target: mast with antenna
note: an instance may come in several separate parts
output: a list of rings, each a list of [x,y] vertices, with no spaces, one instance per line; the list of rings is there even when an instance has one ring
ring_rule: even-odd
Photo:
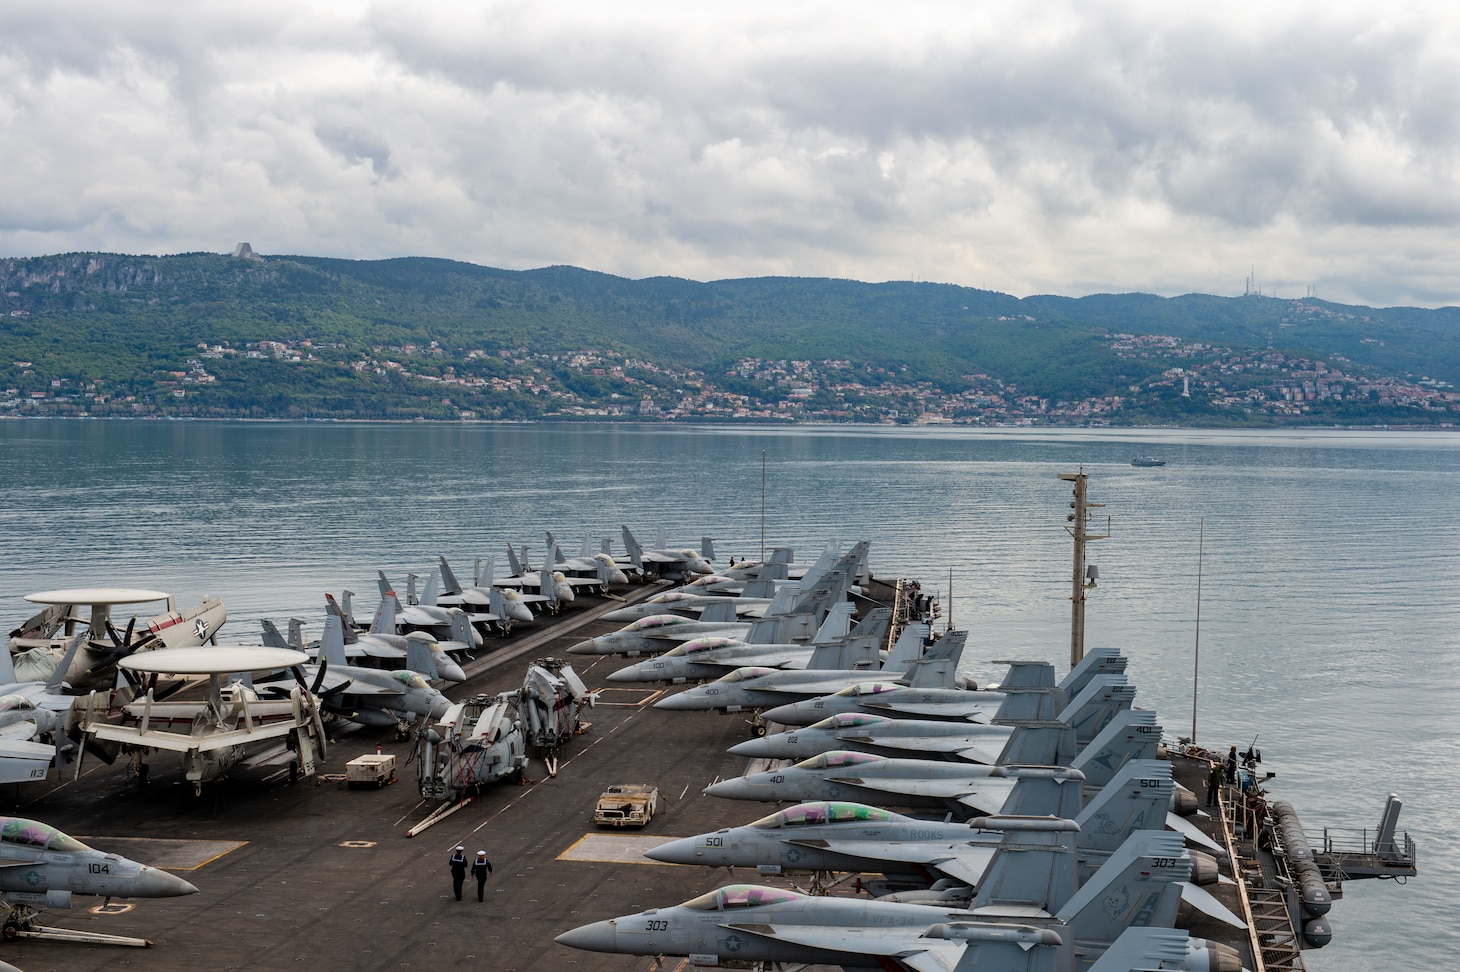
[[[1196,743],[1197,719],[1197,690],[1199,675],[1199,645],[1203,555],[1204,551],[1204,517],[1199,519],[1199,540],[1198,571],[1196,599],[1195,635],[1193,677],[1192,725],[1191,742]]]
[[[1090,508],[1102,508],[1104,504],[1087,502],[1088,476],[1081,465],[1079,473],[1058,473],[1059,480],[1074,482],[1073,499],[1069,505],[1075,511],[1067,515],[1067,530],[1074,539],[1074,552],[1071,627],[1071,668],[1077,665],[1084,657],[1084,628],[1086,591],[1095,587],[1099,575],[1098,568],[1093,565],[1086,566],[1086,542],[1110,537],[1110,523],[1108,515],[1105,534],[1091,534],[1087,529]]]

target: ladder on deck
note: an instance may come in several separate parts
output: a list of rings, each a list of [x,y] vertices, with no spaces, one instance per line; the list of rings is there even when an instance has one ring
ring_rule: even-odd
[[[1218,803],[1233,871],[1249,932],[1249,943],[1254,956],[1255,972],[1307,972],[1301,952],[1302,945],[1292,925],[1286,892],[1281,888],[1266,887],[1263,870],[1257,847],[1259,825],[1247,812],[1239,791],[1235,791],[1229,786],[1223,786],[1219,792]]]

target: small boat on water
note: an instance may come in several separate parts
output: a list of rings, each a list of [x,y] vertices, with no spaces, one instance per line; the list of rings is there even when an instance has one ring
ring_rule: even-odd
[[[1138,455],[1131,459],[1131,465],[1137,467],[1158,467],[1166,465],[1166,460],[1149,455],[1143,456]]]

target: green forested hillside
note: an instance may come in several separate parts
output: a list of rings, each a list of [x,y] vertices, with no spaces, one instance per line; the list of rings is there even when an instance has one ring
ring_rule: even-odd
[[[146,414],[428,418],[640,415],[903,421],[920,414],[990,422],[1042,415],[1047,420],[1171,421],[1240,424],[1264,420],[1449,421],[1447,388],[1460,382],[1460,310],[1370,309],[1257,297],[1114,295],[1024,298],[944,284],[773,277],[701,283],[668,277],[630,280],[567,266],[517,272],[437,259],[355,261],[308,257],[235,258],[207,253],[154,257],[103,253],[0,260],[0,374],[11,414]],[[1313,404],[1285,417],[1270,403],[1301,395],[1304,381],[1315,387]],[[1247,380],[1259,369],[1273,372],[1266,384]]]

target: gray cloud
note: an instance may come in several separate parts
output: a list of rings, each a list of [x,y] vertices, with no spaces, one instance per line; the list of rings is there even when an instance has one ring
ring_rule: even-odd
[[[1336,4],[1196,10],[1156,4],[748,3],[726,11],[690,4],[256,4],[191,8],[139,2],[0,9],[0,117],[13,150],[0,154],[0,253],[14,255],[87,249],[157,252],[228,248],[245,238],[263,253],[312,253],[365,258],[421,253],[517,268],[564,262],[631,276],[673,274],[703,279],[771,273],[944,280],[1016,293],[1122,291],[1235,293],[1252,265],[1272,292],[1383,304],[1460,302],[1446,269],[1456,263],[1460,73],[1455,15],[1425,3],[1388,15]]]

